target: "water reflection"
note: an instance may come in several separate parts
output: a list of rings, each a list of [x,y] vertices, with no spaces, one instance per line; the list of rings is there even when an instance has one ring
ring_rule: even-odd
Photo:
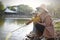
[[[7,20],[3,21],[3,24],[1,28],[0,26],[0,40],[5,40],[7,33],[8,33],[22,26],[24,24],[20,24],[22,23],[18,21],[13,19],[5,19]],[[27,33],[28,34],[31,30],[32,32],[33,27],[32,26],[34,25],[31,24],[27,26],[18,30],[11,34],[13,35],[8,39],[11,40],[23,40]],[[26,21],[22,22],[23,23]],[[19,22],[19,23],[18,24],[18,22]]]
[[[5,20],[4,19],[0,19],[0,27],[4,24]]]

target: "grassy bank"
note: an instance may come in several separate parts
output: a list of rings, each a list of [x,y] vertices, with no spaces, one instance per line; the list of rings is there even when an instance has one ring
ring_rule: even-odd
[[[56,22],[55,25],[55,29],[58,31],[60,31],[60,22]]]

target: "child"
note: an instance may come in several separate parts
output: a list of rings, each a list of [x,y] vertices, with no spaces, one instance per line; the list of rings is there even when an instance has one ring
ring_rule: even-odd
[[[30,33],[33,34],[33,35],[28,35],[34,37],[34,36],[37,35],[37,37],[39,37],[43,35],[43,32],[45,27],[43,25],[40,25],[39,23],[36,22],[40,22],[41,23],[42,22],[40,18],[40,15],[37,13],[34,14],[34,17],[31,20],[26,23],[26,25],[30,24],[32,21],[34,25],[33,31]],[[35,33],[33,34],[33,33]],[[34,34],[36,34],[34,35]]]

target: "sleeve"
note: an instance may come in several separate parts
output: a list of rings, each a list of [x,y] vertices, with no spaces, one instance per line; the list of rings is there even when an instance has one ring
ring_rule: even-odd
[[[45,21],[41,23],[37,22],[40,24],[46,26],[51,26],[52,22],[52,20],[50,16],[46,16],[44,20]]]

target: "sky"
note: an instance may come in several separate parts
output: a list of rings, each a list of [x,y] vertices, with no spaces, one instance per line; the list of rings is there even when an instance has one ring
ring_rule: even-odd
[[[41,4],[45,4],[48,5],[48,3],[49,5],[48,0],[0,0],[1,1],[2,1],[6,8],[6,6],[18,5],[23,4],[28,5],[33,8],[35,8],[41,5]]]

